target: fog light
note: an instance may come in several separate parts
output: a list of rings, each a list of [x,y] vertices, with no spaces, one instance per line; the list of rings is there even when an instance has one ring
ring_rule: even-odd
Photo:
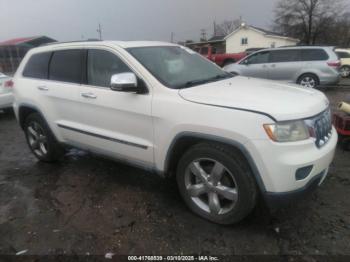
[[[295,176],[296,180],[302,180],[306,178],[310,173],[312,171],[313,165],[309,166],[308,166],[300,168],[297,170]]]

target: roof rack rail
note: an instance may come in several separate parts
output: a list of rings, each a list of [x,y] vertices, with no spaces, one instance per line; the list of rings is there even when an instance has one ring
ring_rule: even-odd
[[[48,46],[58,44],[73,43],[79,43],[92,42],[103,41],[99,39],[88,39],[86,40],[80,40],[70,41],[58,42],[60,41],[55,42],[45,43],[39,46]]]
[[[298,47],[332,47],[332,45],[324,45],[320,44],[316,45],[310,45],[305,44],[301,45],[291,45],[281,46],[277,48],[283,48]]]

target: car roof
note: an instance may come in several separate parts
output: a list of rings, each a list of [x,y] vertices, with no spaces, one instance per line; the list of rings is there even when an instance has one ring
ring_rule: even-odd
[[[61,49],[73,47],[79,47],[90,46],[88,47],[95,46],[103,46],[116,47],[116,46],[124,49],[131,48],[141,47],[164,46],[178,46],[178,45],[166,42],[154,41],[73,41],[71,42],[58,42],[46,44],[37,48],[35,48],[35,52],[46,51],[57,49]]]
[[[266,50],[270,50],[268,51],[275,50],[284,50],[289,49],[287,50],[294,49],[316,49],[314,48],[321,49],[334,49],[334,46],[284,46],[280,47],[274,48],[263,49]]]

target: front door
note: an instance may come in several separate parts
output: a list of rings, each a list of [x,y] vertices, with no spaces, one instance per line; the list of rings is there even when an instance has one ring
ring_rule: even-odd
[[[146,94],[139,94],[114,91],[110,89],[110,84],[111,76],[115,74],[128,72],[132,71],[115,52],[114,50],[94,49],[86,50],[86,83],[81,86],[79,91],[80,95],[80,99],[81,125],[76,132],[80,132],[80,142],[95,151],[108,155],[136,163],[146,167],[153,165],[153,130],[151,110],[151,90]],[[140,80],[140,84],[144,82]]]
[[[242,75],[245,76],[259,78],[267,79],[268,77],[268,69],[269,57],[269,53],[268,51],[264,51],[252,55],[250,56],[246,59],[241,62],[241,67]]]

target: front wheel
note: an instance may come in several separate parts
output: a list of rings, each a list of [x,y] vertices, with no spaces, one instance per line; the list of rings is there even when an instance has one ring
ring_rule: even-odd
[[[316,76],[312,74],[304,74],[298,79],[297,84],[298,84],[304,87],[309,88],[315,88],[319,85],[319,81],[317,77],[318,76]]]
[[[248,165],[241,155],[233,149],[219,144],[202,143],[195,146],[189,149],[180,160],[177,169],[177,181],[180,193],[188,206],[194,213],[206,219],[219,224],[232,224],[238,222],[247,216],[255,206],[257,193],[257,189],[255,183]]]
[[[25,121],[24,128],[28,145],[33,153],[40,161],[47,162],[53,162],[57,161],[61,159],[64,153],[64,149],[59,144],[56,140],[54,136],[46,123],[42,117],[38,113],[33,113],[28,116]]]

